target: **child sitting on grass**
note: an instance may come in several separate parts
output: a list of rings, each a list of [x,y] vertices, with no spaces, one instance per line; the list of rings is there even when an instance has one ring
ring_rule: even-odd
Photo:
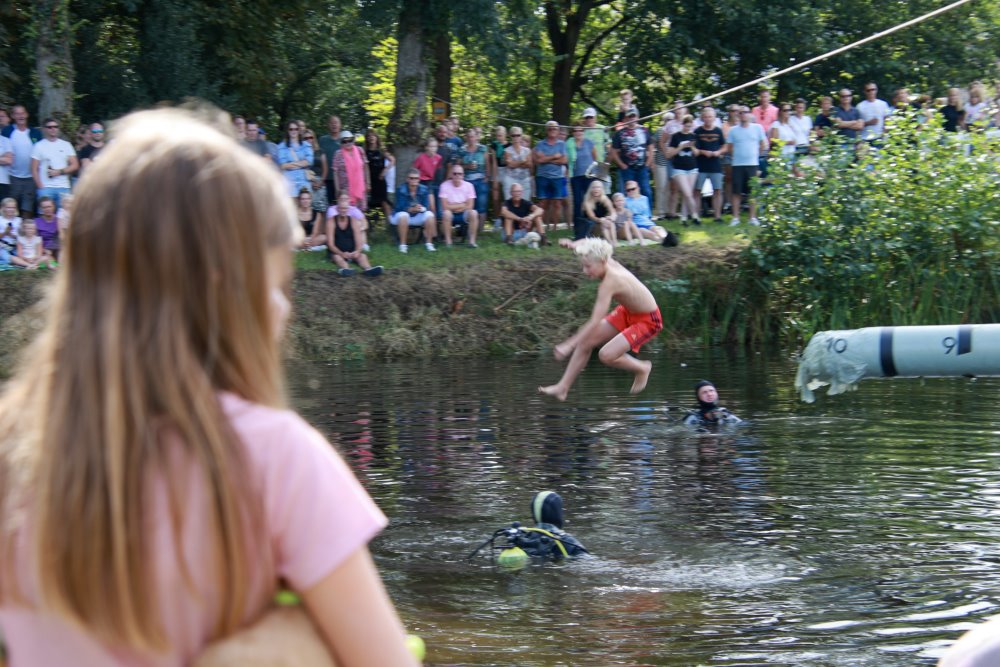
[[[338,266],[338,274],[345,277],[353,275],[357,272],[349,267],[350,261],[358,264],[363,270],[365,275],[371,277],[381,275],[383,271],[383,266],[372,266],[363,248],[362,233],[358,224],[353,221],[351,215],[337,207],[333,216],[327,219],[326,236],[330,260]]]
[[[573,249],[580,259],[584,273],[589,277],[601,280],[591,317],[573,336],[556,346],[554,353],[557,360],[570,358],[565,371],[558,384],[538,388],[542,393],[564,401],[572,384],[588,362],[593,349],[600,347],[599,358],[606,365],[633,373],[634,377],[631,393],[638,393],[645,388],[652,366],[650,361],[641,361],[627,352],[636,352],[662,329],[662,318],[654,297],[647,287],[624,267],[612,258],[613,246],[603,239],[587,238],[576,241],[561,238],[560,245]],[[607,313],[613,299],[618,305],[613,312]]]

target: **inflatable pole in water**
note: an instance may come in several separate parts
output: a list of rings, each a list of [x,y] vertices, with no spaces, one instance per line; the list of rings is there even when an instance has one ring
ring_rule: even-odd
[[[898,377],[1000,376],[1000,324],[879,327],[816,333],[811,339],[799,362],[796,383],[803,401],[814,402],[814,389],[830,384],[829,394],[833,395],[855,389],[858,382],[865,378]]]

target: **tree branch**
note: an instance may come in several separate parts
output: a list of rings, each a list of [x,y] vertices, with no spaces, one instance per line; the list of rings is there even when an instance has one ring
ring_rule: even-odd
[[[621,18],[596,36],[586,48],[578,63],[573,75],[573,88],[579,87],[579,83],[582,79],[582,73],[596,48],[606,37],[630,20],[632,16],[628,15],[623,12]]]

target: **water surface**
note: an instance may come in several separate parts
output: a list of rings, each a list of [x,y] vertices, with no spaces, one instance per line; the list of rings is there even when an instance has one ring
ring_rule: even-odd
[[[1000,612],[1000,380],[951,379],[865,381],[857,392],[802,404],[792,388],[794,364],[762,356],[659,354],[648,389],[636,398],[627,394],[631,377],[593,362],[563,404],[538,396],[535,387],[556,381],[562,366],[546,357],[296,365],[292,369],[292,401],[340,450],[392,522],[371,547],[392,596],[409,629],[425,637],[430,665],[844,665],[873,666],[933,665],[941,650],[972,623]],[[556,490],[563,496],[569,529],[597,556],[591,560],[535,565],[513,573],[467,555],[478,543],[511,521],[530,522],[528,503],[536,490]],[[703,376],[715,380],[726,406],[752,423],[724,433],[696,433],[672,419],[693,402],[691,384]]]

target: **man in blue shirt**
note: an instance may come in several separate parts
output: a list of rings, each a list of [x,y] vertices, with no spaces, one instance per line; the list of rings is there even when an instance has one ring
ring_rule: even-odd
[[[426,250],[432,252],[436,250],[433,241],[436,235],[436,217],[434,207],[434,198],[427,186],[420,184],[420,172],[416,169],[410,169],[407,173],[406,182],[397,187],[394,211],[389,223],[398,228],[399,243],[398,250],[403,253],[408,253],[408,230],[411,225],[424,228],[425,246]]]
[[[730,128],[726,141],[732,153],[732,218],[730,226],[740,225],[739,213],[743,195],[750,197],[750,181],[758,175],[760,156],[766,152],[768,147],[768,140],[761,126],[753,122],[753,116],[748,108],[742,107],[740,117],[740,125]],[[750,224],[759,227],[760,223],[756,216],[756,201],[750,198],[749,203]]]
[[[562,204],[567,195],[566,170],[568,159],[566,144],[559,137],[559,124],[553,120],[546,122],[546,138],[535,145],[533,158],[536,166],[536,190],[540,205],[545,211],[544,217],[551,234],[562,217]]]
[[[860,114],[857,108],[852,105],[853,96],[851,91],[845,88],[839,91],[839,106],[835,108],[834,117],[834,122],[840,135],[848,139],[855,139],[859,136],[859,132],[864,129],[865,123]]]

